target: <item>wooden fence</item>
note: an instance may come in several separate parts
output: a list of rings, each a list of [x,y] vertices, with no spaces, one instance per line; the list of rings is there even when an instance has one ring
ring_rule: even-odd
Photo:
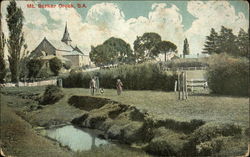
[[[179,71],[186,70],[205,70],[209,67],[181,67],[169,68],[165,67],[167,68],[163,68],[167,71],[171,71],[175,70]]]
[[[40,81],[30,82],[26,82],[10,83],[0,84],[1,87],[22,87],[26,86],[27,87],[40,86],[53,85],[57,85],[57,79],[52,79],[54,80],[46,80]]]
[[[198,87],[201,88],[205,88],[203,89],[208,88],[207,80],[203,79],[189,79],[191,80],[187,80],[187,87],[193,91],[193,89]]]

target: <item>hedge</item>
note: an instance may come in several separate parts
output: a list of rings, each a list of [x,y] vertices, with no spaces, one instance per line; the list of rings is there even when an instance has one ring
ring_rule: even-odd
[[[249,82],[249,60],[241,58],[235,58],[222,54],[223,55],[218,55],[214,61],[214,64],[211,65],[207,73],[208,81],[209,88],[211,89],[213,93],[217,94],[230,95],[244,96],[248,96]]]
[[[101,88],[116,88],[116,80],[120,78],[123,83],[124,89],[137,90],[155,90],[174,91],[174,83],[178,76],[174,73],[168,73],[164,72],[163,68],[160,64],[146,63],[143,64],[133,65],[122,65],[117,68],[109,69],[104,69],[93,72],[78,73],[72,72],[69,77],[63,78],[63,86],[71,88],[72,87],[79,87],[88,88],[90,80],[93,76],[98,76],[99,78]]]

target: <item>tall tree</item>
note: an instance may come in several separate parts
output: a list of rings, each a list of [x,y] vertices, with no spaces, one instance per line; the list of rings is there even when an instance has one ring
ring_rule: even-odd
[[[219,39],[218,43],[219,49],[218,48],[219,53],[227,53],[233,55],[237,55],[238,49],[237,50],[236,40],[236,36],[233,34],[232,29],[227,28],[223,26],[222,25],[219,37]]]
[[[212,28],[210,32],[210,35],[206,37],[206,41],[204,46],[202,54],[203,53],[210,54],[215,53],[219,53],[218,50],[218,37],[219,37],[217,32],[216,32],[214,28]]]
[[[188,41],[186,37],[184,41],[183,52],[183,56],[185,59],[185,55],[189,55],[190,54]]]
[[[135,56],[137,60],[137,61],[142,62],[146,60],[153,59],[158,55],[157,52],[159,52],[155,50],[156,46],[160,41],[161,43],[161,37],[160,35],[156,33],[151,32],[149,33],[144,33],[142,36],[138,37],[137,38],[134,42],[134,46]]]
[[[130,63],[134,61],[134,59],[130,45],[123,40],[118,38],[111,37],[102,44],[95,47],[91,46],[90,57],[91,61],[93,61],[96,65],[100,66],[105,65],[119,63]]]
[[[177,48],[177,46],[173,43],[169,41],[162,41],[158,43],[156,47],[156,51],[157,50],[160,52],[158,53],[162,53],[164,54],[164,58],[166,62],[166,57],[167,53],[172,52],[176,52]]]
[[[19,75],[20,69],[19,65],[20,61],[21,50],[24,44],[24,36],[22,31],[24,16],[23,18],[23,13],[21,9],[22,8],[18,8],[16,2],[13,0],[12,0],[8,6],[7,9],[7,19],[6,19],[9,31],[9,38],[7,41],[7,43],[9,54],[8,58],[10,66],[11,76],[11,81],[14,82],[18,82],[19,80]]]
[[[117,38],[111,37],[102,44],[107,45],[111,47],[114,52],[114,54],[118,55],[115,62],[122,63],[129,63],[133,62],[133,57],[132,50],[129,44],[127,43],[123,40],[119,38]]]
[[[237,39],[236,44],[237,42],[238,50],[239,50],[238,55],[241,56],[245,57],[250,58],[249,51],[249,32],[250,31],[246,32],[242,29],[240,29]]]
[[[5,45],[6,41],[5,40],[4,34],[5,33],[1,32],[0,39],[0,83],[4,83],[4,79],[6,75],[6,67],[4,57],[4,53]]]

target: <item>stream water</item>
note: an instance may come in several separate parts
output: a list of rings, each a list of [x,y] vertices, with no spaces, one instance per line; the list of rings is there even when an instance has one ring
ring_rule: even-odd
[[[90,133],[91,132],[87,129],[83,129],[77,128],[72,125],[67,125],[62,127],[56,128],[54,128],[46,130],[46,135],[51,138],[61,143],[61,145],[66,146],[68,146],[71,150],[76,151],[90,150],[95,147],[99,147],[101,145],[105,145],[110,143],[107,140],[101,139],[96,136],[96,134]]]

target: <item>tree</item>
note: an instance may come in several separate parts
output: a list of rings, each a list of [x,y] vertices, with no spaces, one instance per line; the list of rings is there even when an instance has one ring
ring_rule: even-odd
[[[134,58],[133,57],[132,51],[129,44],[124,41],[124,40],[117,38],[111,37],[102,44],[95,47],[91,46],[90,57],[91,61],[93,61],[96,65],[100,66],[105,65],[119,63],[129,63],[133,62]]]
[[[185,59],[185,55],[189,55],[190,54],[189,50],[189,46],[187,38],[186,37],[184,41],[183,52],[183,56]]]
[[[116,55],[118,55],[117,59],[116,57],[116,62],[123,63],[129,63],[133,62],[133,57],[132,50],[129,44],[127,43],[123,40],[119,38],[117,38],[111,37],[102,44],[107,45],[111,47],[114,52],[112,52]]]
[[[4,50],[6,41],[5,40],[4,34],[5,33],[1,32],[0,39],[0,83],[4,83],[4,79],[6,75],[6,67],[4,57]]]
[[[237,55],[238,49],[237,50],[236,40],[236,36],[232,33],[232,29],[229,29],[223,26],[222,25],[219,37],[218,46],[219,49],[218,50],[219,53],[227,53],[231,55]]]
[[[49,60],[49,62],[50,68],[53,73],[57,76],[58,76],[59,72],[62,67],[62,63],[61,60],[56,57],[55,57]]]
[[[161,36],[159,34],[150,32],[151,33],[145,33],[141,36],[137,37],[138,38],[134,41],[134,45],[135,57],[138,62],[142,62],[146,60],[155,59],[155,58],[158,54],[159,51],[156,50],[156,46],[160,41],[161,43]]]
[[[156,50],[160,51],[158,52],[160,53],[164,53],[164,56],[166,62],[166,54],[170,52],[176,52],[177,48],[177,46],[173,43],[169,41],[162,41],[158,43],[156,47]]]
[[[17,82],[19,81],[19,77],[20,67],[19,65],[20,61],[20,55],[22,47],[24,44],[24,36],[22,31],[24,16],[23,18],[23,13],[21,9],[22,8],[17,8],[17,5],[15,1],[13,0],[14,1],[10,1],[10,3],[7,8],[7,19],[6,19],[9,31],[9,38],[7,41],[7,43],[9,54],[8,58],[10,66],[11,76],[11,81],[13,82]]]
[[[210,32],[210,35],[206,37],[206,41],[204,46],[202,54],[203,53],[211,54],[214,53],[219,53],[218,50],[218,38],[219,38],[218,34],[213,27]]]
[[[31,77],[37,77],[38,74],[42,67],[44,63],[42,60],[38,59],[31,59],[27,64],[27,66],[29,73],[28,77],[30,78]]]
[[[239,52],[238,53],[239,56],[247,57],[248,58],[250,57],[249,54],[249,32],[246,32],[242,29],[240,29],[236,42],[238,47]]]

